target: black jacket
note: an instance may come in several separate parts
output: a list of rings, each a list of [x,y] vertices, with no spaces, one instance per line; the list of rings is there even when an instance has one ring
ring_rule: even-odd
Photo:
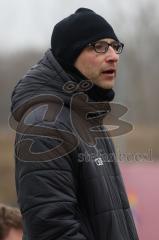
[[[108,104],[100,104],[92,103],[85,91],[85,85],[80,85],[80,81],[69,77],[54,58],[50,50],[48,50],[43,58],[37,65],[33,66],[23,78],[19,82],[13,91],[12,100],[12,115],[14,116],[9,122],[17,132],[15,146],[16,170],[16,182],[18,201],[23,216],[24,226],[24,237],[29,240],[137,240],[138,238],[118,165],[116,160],[114,148],[111,138],[106,133],[102,131],[101,121],[110,109]]]

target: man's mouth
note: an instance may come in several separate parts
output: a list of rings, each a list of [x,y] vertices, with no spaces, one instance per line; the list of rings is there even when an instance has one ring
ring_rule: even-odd
[[[112,77],[115,77],[116,75],[116,70],[114,69],[110,69],[102,71],[102,74]]]

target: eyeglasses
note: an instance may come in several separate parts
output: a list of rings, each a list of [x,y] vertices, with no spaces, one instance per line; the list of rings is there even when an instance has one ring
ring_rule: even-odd
[[[108,50],[110,45],[113,48],[116,53],[117,54],[121,54],[123,49],[124,45],[123,43],[116,41],[112,41],[114,42],[109,43],[105,41],[100,41],[93,43],[89,43],[88,45],[89,47],[93,47],[96,52],[99,53],[106,53]]]

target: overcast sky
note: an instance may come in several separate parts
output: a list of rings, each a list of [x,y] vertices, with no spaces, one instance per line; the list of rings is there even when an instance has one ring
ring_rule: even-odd
[[[0,53],[7,52],[15,51],[18,49],[29,47],[41,48],[50,47],[50,39],[52,31],[54,25],[63,18],[74,12],[77,8],[82,7],[86,7],[90,8],[103,16],[112,24],[114,24],[114,28],[118,28],[121,23],[127,25],[133,16],[137,13],[138,3],[146,4],[144,3],[151,0],[99,0],[95,1],[91,0],[0,0]],[[129,20],[124,23],[115,22],[116,17],[120,15],[121,11],[125,16],[123,16]],[[119,4],[122,11],[119,10]]]

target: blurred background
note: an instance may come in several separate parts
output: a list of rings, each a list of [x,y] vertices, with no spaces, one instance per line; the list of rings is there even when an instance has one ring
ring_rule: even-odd
[[[155,240],[159,239],[159,223],[158,219],[159,213],[159,189],[157,184],[159,181],[159,167],[158,163],[159,155],[159,136],[158,132],[159,128],[159,117],[158,106],[159,96],[158,92],[159,88],[159,65],[158,61],[159,51],[159,33],[158,29],[159,21],[159,3],[154,0],[110,0],[100,0],[96,1],[88,0],[61,0],[57,1],[53,0],[16,0],[12,1],[6,0],[0,0],[0,93],[1,98],[0,105],[0,202],[16,206],[17,202],[14,179],[14,157],[13,146],[15,133],[9,126],[8,121],[10,114],[10,101],[12,90],[19,79],[24,75],[26,71],[42,57],[44,53],[50,46],[50,40],[53,28],[56,23],[73,12],[80,7],[86,7],[90,8],[104,17],[112,24],[120,40],[125,44],[125,48],[121,56],[120,61],[118,75],[115,88],[116,95],[114,101],[127,107],[128,111],[121,118],[133,124],[133,130],[125,135],[114,137],[117,153],[121,167],[135,221],[141,240]]]

